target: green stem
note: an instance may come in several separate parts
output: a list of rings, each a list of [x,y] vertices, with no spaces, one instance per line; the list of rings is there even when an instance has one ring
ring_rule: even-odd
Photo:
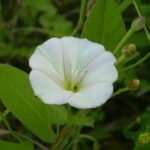
[[[129,30],[121,40],[117,46],[114,50],[114,54],[118,54],[118,52],[120,52],[122,48],[127,41],[130,37],[135,31],[131,28]]]
[[[77,127],[76,126],[73,126],[72,128],[70,128],[71,129],[69,132],[67,132],[67,134],[65,136],[62,143],[61,143],[61,145],[59,146],[59,150],[64,150],[65,149],[66,150],[68,146],[71,143],[73,144],[74,143],[74,140],[71,139],[74,137],[75,134],[77,133]],[[72,140],[72,141],[71,140]]]
[[[88,0],[82,0],[81,3],[80,11],[79,18],[76,28],[74,30],[71,35],[75,35],[78,31],[80,31],[83,25],[85,17],[87,4]]]
[[[76,132],[76,134],[73,141],[73,146],[72,150],[77,150],[77,148],[79,139],[78,135],[79,136],[81,129],[81,128],[80,126]]]
[[[68,103],[67,106],[68,115],[69,114],[71,114],[71,110],[72,112],[71,107]]]
[[[0,115],[6,126],[10,132],[17,140],[21,142],[22,140],[21,141],[20,137],[18,137],[12,129],[9,123],[6,118],[6,116],[2,116],[4,115],[0,113]]]
[[[122,71],[126,71],[127,70],[135,67],[139,65],[144,62],[144,61],[150,57],[150,52],[145,55],[145,56],[135,63],[123,69]]]
[[[67,141],[72,135],[73,134],[77,132],[78,132],[79,127],[75,127],[67,125],[61,130],[61,131],[57,137],[56,136],[55,140],[52,145],[51,150],[55,150],[59,149],[59,150],[66,145],[65,141]],[[78,111],[76,115],[79,116],[85,116],[90,110],[91,109],[87,110],[83,110],[85,109],[79,111],[79,113]]]
[[[97,144],[97,149],[99,149],[99,147],[100,147],[98,142],[93,136],[85,134],[80,134],[79,137],[81,138],[85,138],[92,141],[94,143],[95,143],[96,146]]]
[[[67,148],[66,146],[65,150],[70,150],[72,146],[74,141],[73,140],[69,142],[71,143],[68,143]]]
[[[85,138],[90,140],[94,142],[97,140],[93,137],[89,135],[85,134],[80,134],[79,138],[80,137],[81,138]]]
[[[111,98],[121,94],[122,93],[129,91],[129,88],[127,87],[123,88],[122,88],[115,92],[111,97]]]
[[[1,129],[0,130],[0,137],[3,136],[10,134],[11,134],[9,130]]]
[[[18,132],[14,132],[15,134],[24,139],[30,141],[36,145],[43,150],[47,150],[49,149],[38,142],[27,136],[23,134]],[[12,133],[8,130],[4,130],[2,129],[4,133],[3,134],[3,135],[10,134]]]
[[[136,2],[134,1],[133,0],[133,4],[139,16],[142,16]],[[150,41],[150,35],[147,29],[146,25],[145,24],[144,28],[146,35],[149,41]]]
[[[10,113],[9,109],[6,109],[2,114],[3,117],[5,117]],[[1,118],[0,116],[0,123],[3,119],[2,116]]]
[[[51,150],[57,150],[57,147],[58,149],[61,142],[62,142],[63,138],[69,130],[70,128],[70,127],[66,125],[61,131],[57,137],[56,138],[54,142],[53,143],[53,147],[52,145]]]
[[[126,57],[123,55],[121,55],[117,60],[115,65],[118,65],[122,63],[122,61],[123,63]]]
[[[26,139],[26,140],[30,141],[39,147],[43,150],[48,150],[48,148],[47,148],[38,142],[34,140],[29,137],[18,132],[15,132],[15,134],[16,134],[22,138]]]
[[[141,53],[137,52],[132,56],[130,56],[130,57],[126,59],[124,63],[130,62],[132,60],[138,56],[139,56],[139,54]]]

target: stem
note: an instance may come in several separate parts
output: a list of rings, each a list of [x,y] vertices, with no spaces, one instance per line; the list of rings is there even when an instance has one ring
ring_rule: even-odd
[[[98,142],[93,136],[85,134],[80,134],[79,138],[80,137],[81,138],[85,138],[90,140],[94,143],[95,143],[96,146],[97,144],[97,149],[99,149],[99,143]]]
[[[59,146],[63,139],[63,138],[68,131],[69,131],[70,127],[69,126],[65,126],[61,131],[57,137],[56,138],[54,142],[53,141],[53,145],[51,149],[52,150],[56,150]]]
[[[131,27],[129,30],[121,40],[117,46],[114,50],[114,54],[117,54],[122,48],[129,38],[134,32],[134,31]]]
[[[85,138],[90,140],[94,142],[97,140],[93,137],[89,135],[85,134],[80,134],[79,138],[80,137],[81,138]]]
[[[51,150],[55,150],[59,149],[60,150],[66,145],[65,141],[69,139],[72,135],[73,134],[78,132],[79,128],[80,127],[75,127],[67,125],[61,130],[61,131],[57,137],[56,136],[55,140],[52,145]],[[81,110],[75,115],[80,116],[84,116],[91,110],[89,109],[87,110],[83,109]]]
[[[80,11],[79,18],[77,25],[71,35],[75,35],[78,31],[80,31],[83,25],[86,12],[86,9],[88,0],[82,0],[81,3]]]
[[[0,137],[4,135],[10,134],[10,131],[8,131],[10,130],[0,129]]]
[[[14,132],[14,133],[22,138],[26,139],[26,140],[30,141],[39,147],[43,150],[49,150],[47,148],[38,142],[25,135],[23,135],[23,134],[18,132]],[[0,134],[1,135],[11,134],[12,133],[8,130],[5,130],[1,129],[0,132],[3,132],[3,134]]]
[[[121,94],[122,93],[127,92],[125,91],[129,91],[129,88],[127,87],[123,88],[122,88],[115,92],[111,97],[111,98]]]
[[[117,60],[115,64],[117,67],[121,65],[121,64],[125,64],[125,63],[129,62],[138,56],[139,56],[139,52],[136,52],[134,55],[127,57],[123,55],[120,56]]]
[[[70,150],[72,146],[74,141],[73,140],[69,142],[71,143],[68,143],[67,148],[66,146],[65,150]]]
[[[150,52],[145,55],[145,56],[135,63],[123,69],[122,71],[125,71],[129,69],[133,68],[144,62],[144,61],[150,57]]]
[[[137,52],[132,56],[131,56],[127,59],[126,59],[124,63],[130,62],[132,60],[138,56],[139,56],[139,54],[141,53]]]
[[[67,106],[68,115],[69,114],[71,114],[71,110],[72,112],[71,107],[68,103]]]
[[[88,114],[89,113],[91,109],[81,109],[77,114],[77,116],[84,116]]]
[[[61,145],[59,146],[59,150],[64,150],[65,149],[66,150],[68,146],[71,143],[73,144],[74,140],[71,139],[73,138],[77,131],[77,127],[76,126],[73,126],[72,128],[70,128],[71,129],[70,132],[67,132],[67,134],[65,135],[65,137],[63,138],[63,143],[61,143]],[[72,141],[71,140],[72,140]],[[65,147],[66,146],[66,147]]]
[[[29,137],[18,132],[15,132],[17,135],[29,141],[30,141],[39,147],[43,150],[48,150],[48,148],[47,148],[38,142],[34,140]]]
[[[126,57],[123,55],[121,55],[117,60],[115,65],[118,65],[124,61]]]
[[[22,140],[21,141],[20,137],[18,137],[12,129],[9,123],[6,118],[6,116],[2,116],[4,115],[0,113],[0,115],[6,126],[10,132],[17,140],[21,142]]]
[[[139,16],[142,16],[136,2],[134,1],[133,0],[133,4]],[[146,25],[144,25],[144,29],[147,37],[150,42],[150,36],[147,29]]]
[[[1,114],[4,118],[5,117],[10,113],[9,109],[7,109]],[[4,119],[0,116],[1,118],[0,117],[0,122]]]
[[[80,126],[76,132],[76,135],[73,141],[73,146],[72,150],[77,150],[78,143],[79,139],[78,137],[81,130],[81,128]]]

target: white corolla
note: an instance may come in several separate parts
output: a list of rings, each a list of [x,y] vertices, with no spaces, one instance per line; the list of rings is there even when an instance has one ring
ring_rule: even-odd
[[[82,39],[73,37],[65,37],[61,38],[51,38],[41,45],[37,47],[35,51],[29,60],[29,64],[32,69],[30,76],[30,81],[35,94],[37,96],[45,103],[50,104],[65,104],[67,103],[74,107],[79,108],[93,108],[97,107],[101,105],[109,99],[113,92],[113,82],[118,78],[118,73],[114,65],[116,60],[112,53],[105,50],[103,46],[97,43],[92,42],[86,39]]]

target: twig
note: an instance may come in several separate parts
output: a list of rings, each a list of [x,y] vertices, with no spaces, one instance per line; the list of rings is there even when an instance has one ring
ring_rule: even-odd
[[[133,68],[144,62],[144,61],[150,57],[150,52],[145,55],[145,56],[135,63],[123,69],[122,71],[125,71],[129,69]]]
[[[79,18],[77,25],[71,35],[75,35],[78,31],[80,31],[83,25],[86,12],[86,9],[88,0],[82,0],[81,3],[80,11]]]
[[[142,16],[136,2],[134,1],[133,0],[133,4],[139,16]],[[146,35],[150,43],[150,36],[147,29],[146,25],[145,24],[144,28]]]

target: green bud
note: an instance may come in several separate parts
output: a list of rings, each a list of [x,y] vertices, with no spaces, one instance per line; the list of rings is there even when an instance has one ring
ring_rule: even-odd
[[[142,16],[136,19],[132,22],[131,27],[134,31],[138,31],[144,28],[146,19],[144,19],[146,18]]]
[[[131,81],[128,83],[128,88],[133,91],[137,90],[138,89],[140,85],[140,81],[137,79],[135,79]]]
[[[150,133],[146,132],[145,133],[141,133],[139,136],[138,141],[140,144],[146,144],[150,143]]]
[[[134,44],[129,44],[125,46],[124,46],[122,50],[122,53],[123,55],[129,57],[127,56],[131,56],[136,53],[136,45]]]

